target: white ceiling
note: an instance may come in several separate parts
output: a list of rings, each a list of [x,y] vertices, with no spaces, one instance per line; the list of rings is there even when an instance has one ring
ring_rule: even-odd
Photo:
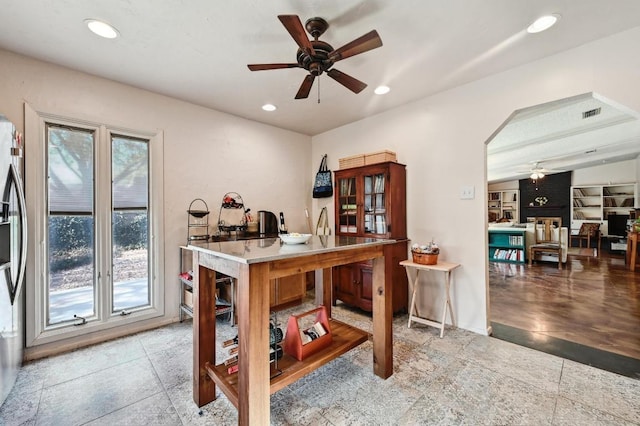
[[[497,182],[528,177],[535,168],[542,168],[546,174],[573,170],[637,158],[640,153],[640,121],[637,113],[593,93],[580,95],[515,111],[496,133],[487,147],[488,182]],[[587,111],[598,111],[598,114],[583,116]]]
[[[637,26],[640,15],[640,0],[445,0],[238,0],[234,1],[180,0],[2,0],[0,17],[0,47],[12,51],[250,119],[309,135],[315,135],[423,97]],[[337,48],[373,29],[377,30],[383,42],[383,47],[338,62],[334,67],[370,85],[357,96],[325,75],[317,80],[307,100],[293,100],[306,72],[300,68],[252,72],[245,66],[250,63],[295,62],[297,46],[278,19],[279,14],[297,14],[303,23],[310,17],[319,16],[328,20],[330,27],[320,39]],[[97,18],[113,24],[122,35],[114,40],[102,39],[89,32],[83,22],[86,18]],[[524,30],[535,18],[547,13],[559,13],[563,18],[549,31],[533,35],[526,34]],[[391,92],[383,96],[373,95],[373,89],[382,83],[391,86]],[[276,104],[277,111],[269,113],[260,110],[264,103]],[[319,79],[321,103],[316,102]]]

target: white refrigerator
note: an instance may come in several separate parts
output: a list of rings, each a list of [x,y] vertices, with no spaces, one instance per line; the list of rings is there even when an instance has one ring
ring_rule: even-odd
[[[0,114],[0,198],[0,268],[0,406],[4,401],[14,385],[23,360],[25,336],[25,300],[23,287],[26,261],[26,246],[27,240],[26,217],[23,182],[23,148],[21,135],[15,131],[15,126]]]

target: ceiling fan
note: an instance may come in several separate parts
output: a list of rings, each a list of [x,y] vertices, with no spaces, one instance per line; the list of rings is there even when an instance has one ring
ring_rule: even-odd
[[[382,46],[382,41],[375,29],[337,49],[318,39],[329,27],[328,22],[322,18],[316,17],[307,20],[304,27],[297,15],[278,15],[279,19],[292,37],[299,47],[297,54],[297,63],[248,64],[248,68],[252,71],[257,71],[290,68],[303,68],[309,72],[303,81],[294,99],[302,99],[308,97],[315,78],[325,72],[330,77],[356,94],[361,92],[368,85],[332,67],[334,63],[347,58]],[[305,29],[314,39],[310,41],[305,33]]]
[[[530,173],[530,178],[533,180],[541,179],[542,178],[546,175],[553,173],[560,173],[565,171],[563,170],[553,170],[547,169],[541,166],[540,162],[535,162],[533,166],[529,171],[528,173]]]

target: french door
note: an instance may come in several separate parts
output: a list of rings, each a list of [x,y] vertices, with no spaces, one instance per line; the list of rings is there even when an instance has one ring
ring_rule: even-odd
[[[98,149],[95,130],[47,123],[46,128],[48,176],[47,182],[48,204],[48,250],[47,327],[71,321],[78,325],[99,317],[98,298],[106,296],[110,307],[108,314],[125,314],[132,309],[148,307],[150,303],[149,268],[148,212],[149,152],[147,140],[109,133],[109,163],[99,156],[106,151]],[[109,193],[97,196],[110,184]],[[108,216],[99,212],[110,211]],[[102,291],[105,286],[109,292]]]
[[[41,144],[42,166],[39,177],[42,184],[35,215],[37,224],[36,237],[40,250],[36,250],[35,275],[36,279],[34,327],[31,342],[40,340],[45,343],[72,335],[82,334],[163,314],[162,285],[156,278],[160,250],[155,237],[158,233],[161,215],[155,213],[158,202],[152,183],[158,180],[157,154],[156,137],[109,129],[105,126],[41,117],[42,140]]]

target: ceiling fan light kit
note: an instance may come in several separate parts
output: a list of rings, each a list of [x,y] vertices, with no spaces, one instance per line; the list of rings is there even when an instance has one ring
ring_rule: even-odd
[[[543,178],[545,175],[544,173],[540,172],[535,172],[531,174],[530,177],[533,180],[535,180]]]
[[[302,68],[310,72],[304,79],[294,99],[303,99],[308,97],[315,78],[324,73],[354,93],[359,93],[368,86],[359,80],[332,67],[335,62],[357,55],[382,46],[382,41],[375,29],[337,49],[318,39],[329,27],[328,22],[322,18],[316,17],[307,20],[304,27],[297,15],[278,15],[279,19],[299,47],[296,56],[297,63],[248,64],[248,68],[252,71],[293,68]],[[305,33],[305,29],[314,39],[310,41]]]

